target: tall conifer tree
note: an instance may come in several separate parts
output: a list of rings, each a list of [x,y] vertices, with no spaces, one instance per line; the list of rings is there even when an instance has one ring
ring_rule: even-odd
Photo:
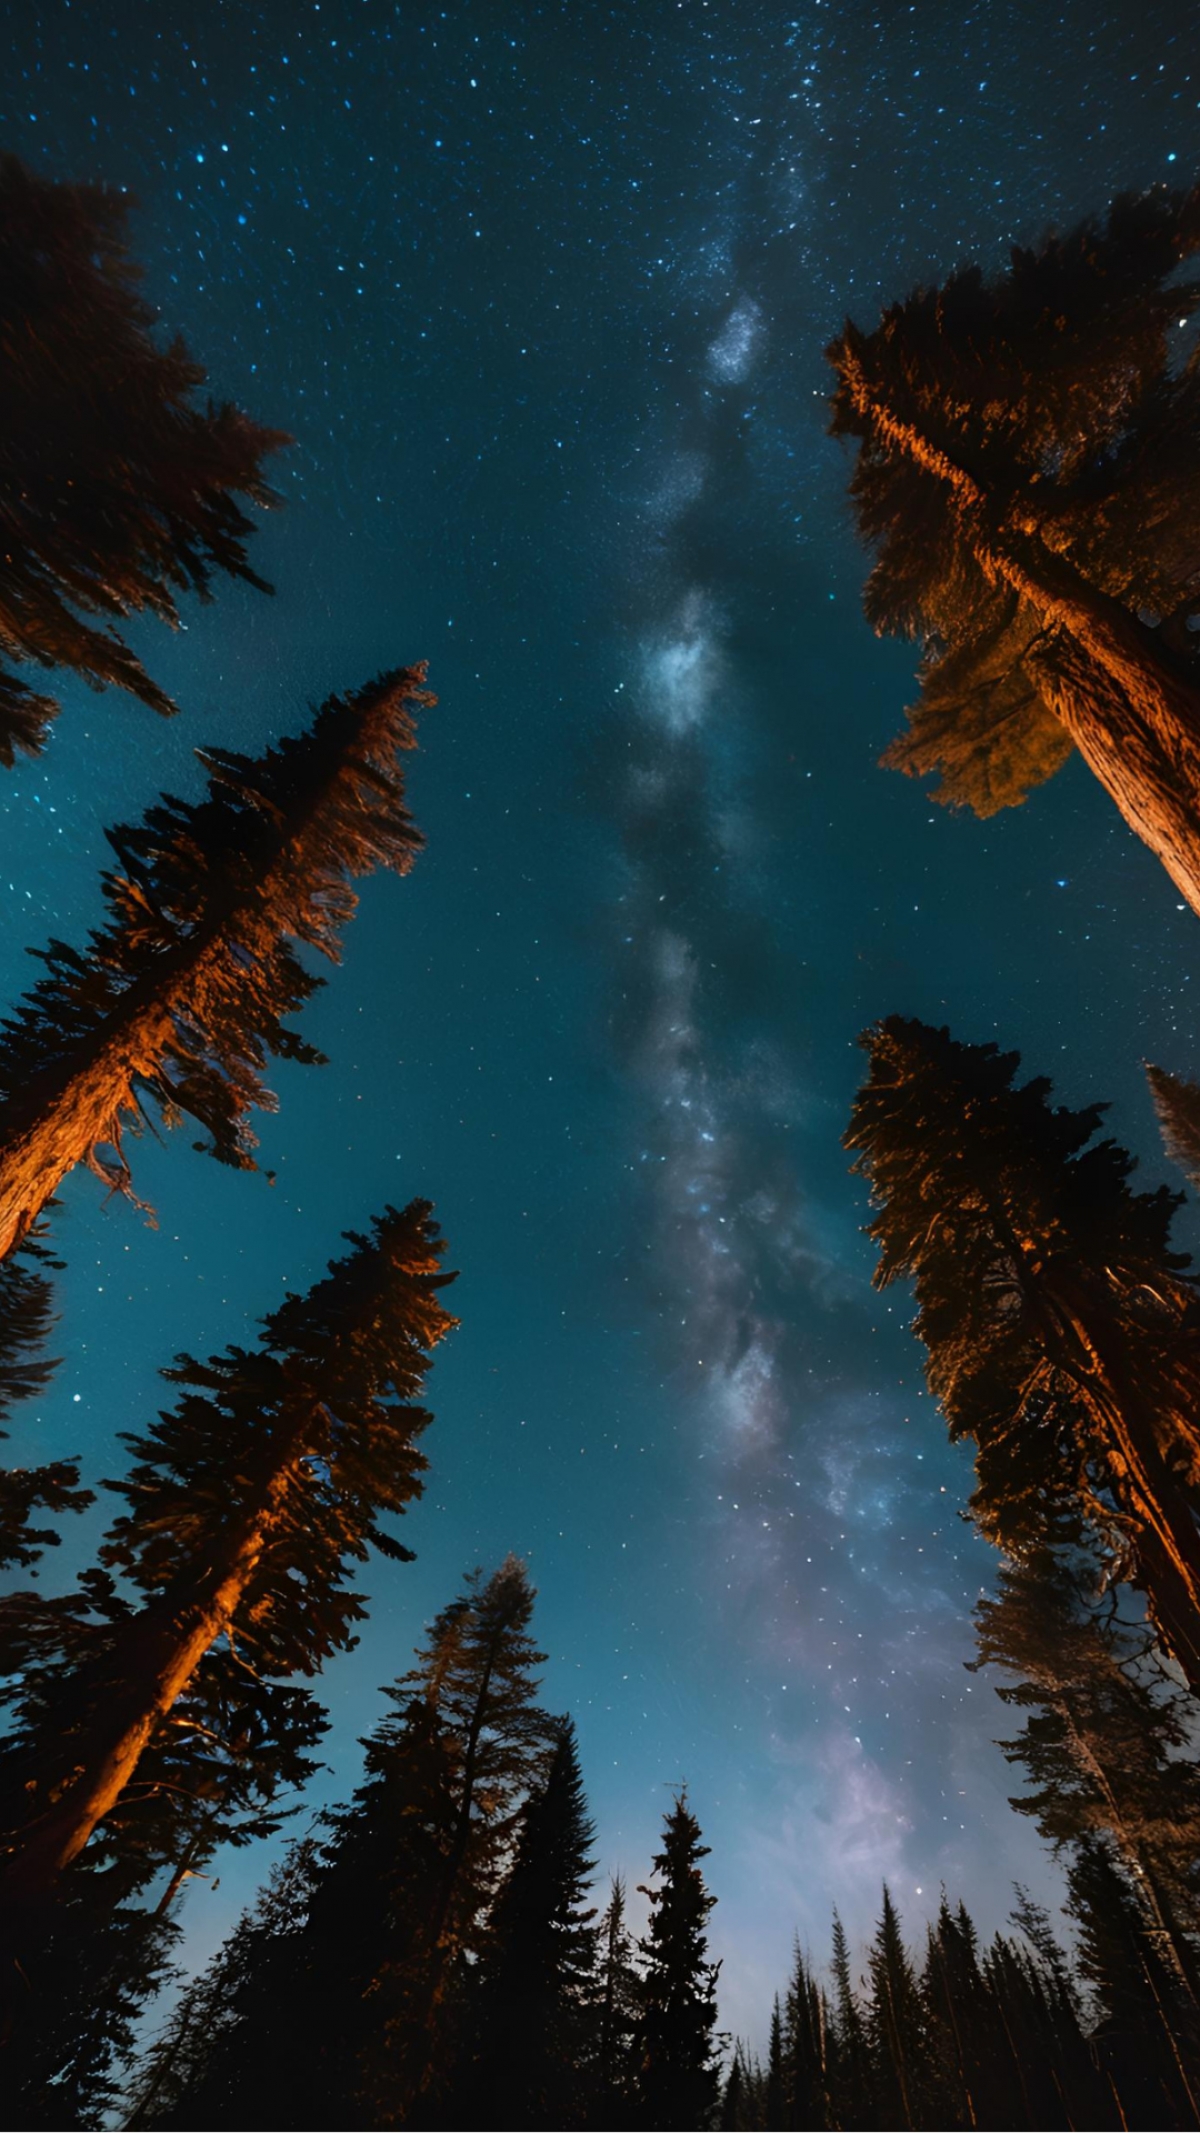
[[[598,1925],[598,1998],[596,2048],[592,2080],[593,2096],[588,2123],[599,2129],[620,2129],[633,2124],[636,2090],[637,2043],[641,2006],[641,1978],[636,1966],[634,1943],[627,1924],[625,1888],[619,1875],[612,1878],[609,1901]]]
[[[257,1708],[261,1680],[316,1672],[331,1654],[346,1647],[366,1606],[346,1581],[371,1544],[397,1560],[409,1554],[379,1523],[419,1495],[424,1461],[415,1443],[429,1417],[410,1403],[423,1384],[431,1351],[453,1324],[439,1300],[441,1247],[427,1202],[401,1212],[389,1209],[308,1294],[290,1297],[264,1321],[258,1350],[231,1349],[203,1365],[185,1356],[165,1375],[184,1390],[179,1405],[132,1445],[137,1464],[117,1489],[129,1505],[102,1549],[104,1561],[143,1596],[141,1607],[114,1606],[80,1665],[50,1692],[27,1696],[1,1778],[7,1855],[0,1879],[7,1914],[8,1962],[19,1965],[25,1940],[34,1946],[65,1874],[99,1825],[115,1812],[184,1694],[211,1675],[211,1649],[223,1638],[228,1667]]]
[[[524,1807],[513,1864],[494,1906],[474,1997],[472,2062],[457,2083],[464,2123],[487,2123],[495,2127],[556,2129],[582,2123],[592,2066],[597,1998],[597,1928],[588,1896],[595,1865],[590,1853],[595,1831],[588,1814],[573,1725],[566,1720],[544,1781]]]
[[[420,667],[384,675],[349,698],[330,697],[303,735],[281,741],[256,759],[210,750],[208,798],[194,804],[166,798],[137,825],[110,833],[117,864],[103,879],[110,917],[82,953],[56,941],[42,955],[48,971],[0,1033],[0,1257],[21,1240],[71,1168],[86,1163],[111,1187],[131,1190],[122,1129],[150,1105],[168,1125],[187,1115],[205,1132],[208,1152],[237,1167],[253,1167],[249,1111],[274,1107],[263,1078],[267,1055],[314,1063],[321,1056],[283,1023],[319,986],[295,950],[304,945],[337,962],[339,933],[357,906],[350,878],[382,865],[404,874],[421,842],[407,811],[398,754],[415,746],[412,708],[430,702]]]
[[[8,155],[0,159],[0,392],[5,410],[0,462],[6,524],[0,572],[0,762],[11,765],[16,751],[39,753],[59,705],[11,672],[12,662],[70,669],[97,687],[120,685],[160,714],[176,709],[116,629],[116,622],[145,610],[177,627],[179,594],[191,592],[205,599],[218,572],[269,590],[246,563],[246,542],[254,527],[236,498],[264,506],[275,500],[263,477],[263,460],[287,440],[230,405],[196,405],[205,374],[178,339],[161,349],[151,335],[155,315],[136,293],[137,273],[126,246],[127,201],[112,189],[48,182]]]
[[[971,1437],[977,1446],[973,1512],[986,1537],[1017,1554],[1090,1530],[1106,1550],[1111,1567],[1145,1590],[1159,1633],[1194,1685],[1200,1685],[1200,1365],[1200,1293],[1168,1236],[1179,1197],[1165,1190],[1136,1194],[1128,1183],[1134,1161],[1112,1141],[1094,1141],[1102,1108],[1052,1109],[1045,1079],[1016,1086],[1017,1054],[954,1042],[946,1031],[892,1016],[863,1035],[871,1064],[846,1137],[878,1211],[869,1229],[880,1248],[876,1284],[912,1277],[919,1307],[914,1329],[928,1350],[927,1377],[954,1438]]]
[[[889,309],[872,335],[849,323],[828,352],[838,377],[832,428],[860,442],[852,489],[862,533],[877,555],[864,603],[875,628],[919,639],[927,653],[911,731],[884,759],[916,775],[941,770],[940,797],[985,815],[1020,801],[1077,747],[1134,830],[1156,853],[1192,907],[1200,910],[1200,772],[1194,738],[1200,706],[1200,659],[1188,623],[1196,608],[1194,526],[1200,491],[1200,363],[1175,364],[1175,334],[1200,302],[1200,279],[1175,272],[1200,249],[1200,194],[1157,190],[1115,202],[1106,220],[1013,252],[1008,273],[989,284],[971,267]]]
[[[708,1961],[707,1928],[716,1899],[706,1889],[700,1863],[709,1854],[684,1790],[665,1818],[662,1848],[652,1863],[659,1886],[646,1890],[652,1907],[647,1933],[639,1945],[643,1963],[640,2092],[642,2123],[651,2127],[689,2129],[706,2125],[718,2099],[716,1982],[719,1966]]]

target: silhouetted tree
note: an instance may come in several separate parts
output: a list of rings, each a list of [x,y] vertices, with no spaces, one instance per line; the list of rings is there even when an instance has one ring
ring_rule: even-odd
[[[1092,2042],[1120,2105],[1123,2123],[1153,2127],[1194,2127],[1200,2123],[1200,2055],[1193,2003],[1182,1998],[1178,1973],[1165,1957],[1140,1890],[1121,1867],[1112,1843],[1094,1836],[1081,1842],[1069,1872],[1069,1908],[1079,1925],[1079,1967],[1097,2005]]]
[[[642,2123],[650,2127],[694,2129],[708,2124],[718,2102],[716,1981],[719,1966],[707,1960],[707,1921],[716,1899],[707,1891],[699,1862],[709,1855],[685,1791],[680,1794],[665,1819],[662,1849],[652,1863],[659,1887],[645,1890],[651,1904],[649,1927],[640,1947],[643,1964],[640,2087]]]
[[[150,334],[155,315],[136,293],[137,272],[126,249],[127,200],[108,188],[47,182],[8,154],[0,160],[0,388],[6,413],[0,452],[0,489],[4,496],[4,538],[0,554],[0,658],[74,670],[97,688],[116,683],[162,714],[176,710],[113,625],[144,610],[176,626],[181,592],[206,597],[218,571],[270,590],[246,564],[246,540],[254,528],[235,497],[263,506],[275,500],[261,473],[264,459],[288,440],[229,404],[197,406],[195,396],[206,375],[179,339],[160,349]],[[16,751],[39,753],[58,704],[0,667],[0,762],[11,765]]]
[[[1194,524],[1200,496],[1200,370],[1195,357],[1176,365],[1174,334],[1200,303],[1200,281],[1175,277],[1200,246],[1200,193],[1154,192],[1115,201],[1106,220],[1012,253],[1009,272],[988,285],[973,267],[890,308],[870,336],[849,323],[828,353],[838,375],[832,429],[860,441],[852,487],[861,533],[877,554],[864,602],[875,628],[919,639],[927,653],[911,731],[884,759],[914,775],[941,769],[940,799],[969,804],[980,816],[1017,803],[1077,746],[1137,834],[1155,851],[1188,901],[1200,909],[1200,775],[1195,746],[1200,674],[1189,623],[1196,605]]]
[[[626,1901],[623,1881],[617,1876],[612,1878],[610,1899],[598,1926],[598,2002],[596,2051],[591,2083],[592,2095],[588,2122],[597,2129],[619,2129],[632,2125],[636,2098],[637,2044],[641,2002],[641,1978],[636,1966],[634,1944],[626,1922]]]
[[[58,1266],[40,1235],[29,1234],[20,1254],[0,1264],[0,1442],[8,1436],[5,1424],[13,1406],[44,1388],[58,1365],[44,1354],[54,1319],[52,1287],[45,1268]],[[0,1569],[31,1568],[46,1547],[59,1544],[57,1529],[32,1525],[36,1513],[55,1515],[85,1509],[93,1500],[92,1492],[80,1486],[77,1461],[67,1459],[32,1468],[0,1470]]]
[[[438,1617],[415,1668],[386,1693],[395,1707],[366,1743],[366,1775],[351,1804],[326,1816],[323,1835],[295,1855],[283,1915],[271,1894],[182,2001],[137,2089],[140,2099],[154,2083],[153,2123],[171,2127],[389,2125],[427,2120],[455,2079],[469,2034],[467,2018],[494,1901],[519,1830],[521,1805],[542,1774],[557,1725],[537,1707],[535,1669],[542,1660],[527,1632],[534,1596],[521,1565],[511,1558],[487,1581],[475,1573],[464,1594]]]
[[[831,2123],[835,2038],[827,1999],[802,1950],[797,1946],[784,2007],[781,2060],[781,2099],[776,2122],[783,2127],[827,2128]]]
[[[973,1513],[986,1537],[1015,1554],[1091,1529],[1112,1569],[1145,1590],[1158,1631],[1195,1686],[1200,1684],[1200,1444],[1195,1417],[1200,1386],[1200,1295],[1168,1238],[1179,1195],[1130,1190],[1131,1158],[1111,1141],[1094,1142],[1102,1108],[1051,1109],[1044,1078],[1015,1087],[1018,1054],[953,1042],[947,1031],[892,1016],[863,1035],[871,1064],[845,1139],[879,1209],[869,1229],[880,1248],[876,1285],[911,1276],[920,1306],[914,1328],[928,1350],[927,1379],[955,1438],[972,1437],[977,1448]]]
[[[877,2124],[913,2129],[925,2123],[927,2037],[924,2009],[916,1975],[902,1940],[898,1916],[885,1883],[881,1916],[868,1956],[869,1988],[866,2019],[876,2100]]]
[[[494,1905],[473,1999],[471,2061],[456,2084],[460,2123],[515,2128],[562,2128],[580,2123],[585,2115],[597,2008],[597,1937],[595,1909],[587,1901],[595,1864],[590,1854],[594,1831],[588,1813],[572,1723],[564,1723],[546,1778],[524,1807],[512,1866]]]
[[[1200,1084],[1171,1074],[1154,1064],[1147,1064],[1146,1072],[1166,1152],[1196,1190],[1200,1190]]]
[[[865,2016],[854,1987],[849,1949],[844,1927],[835,1908],[832,1924],[832,1955],[831,1966],[834,1988],[833,2087],[834,2123],[848,2129],[867,2127],[871,2122],[871,2082],[870,2047]]]
[[[429,1417],[409,1403],[423,1384],[430,1352],[453,1324],[436,1294],[448,1282],[428,1203],[415,1202],[401,1214],[390,1208],[307,1295],[290,1297],[265,1320],[257,1351],[233,1348],[203,1364],[185,1356],[164,1375],[185,1389],[180,1404],[131,1445],[137,1464],[117,1489],[131,1506],[111,1530],[101,1557],[144,1597],[138,1609],[117,1609],[55,1695],[25,1694],[0,1773],[6,1840],[1,1884],[11,1965],[25,1942],[36,1945],[63,1875],[141,1774],[142,1757],[162,1731],[222,1637],[235,1703],[243,1675],[257,1698],[259,1678],[315,1673],[332,1653],[348,1646],[366,1605],[347,1583],[347,1572],[373,1545],[397,1560],[409,1555],[379,1524],[419,1495],[424,1461],[415,1443]]]
[[[209,1153],[237,1167],[253,1167],[249,1110],[274,1106],[263,1080],[267,1054],[311,1063],[321,1056],[283,1023],[319,985],[295,952],[300,943],[338,960],[338,934],[357,904],[349,879],[380,865],[407,872],[421,843],[405,805],[398,753],[415,745],[411,708],[429,702],[420,667],[386,675],[347,698],[329,698],[303,736],[284,740],[256,759],[210,750],[208,798],[196,804],[166,798],[140,824],[110,833],[118,864],[103,880],[111,917],[82,953],[56,942],[42,955],[48,972],[0,1032],[0,1257],[22,1238],[70,1169],[83,1162],[111,1188],[132,1189],[121,1142],[123,1124],[152,1104],[168,1124],[187,1114],[203,1128]]]

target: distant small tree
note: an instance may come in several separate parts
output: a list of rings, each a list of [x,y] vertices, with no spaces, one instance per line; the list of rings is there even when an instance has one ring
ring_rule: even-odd
[[[1200,193],[1155,190],[1115,201],[1107,217],[1012,254],[1008,272],[989,283],[971,266],[889,308],[872,334],[849,323],[828,352],[838,378],[832,428],[860,443],[852,487],[861,532],[876,554],[864,604],[876,629],[918,639],[926,653],[911,730],[884,759],[916,776],[940,769],[938,797],[986,815],[1019,802],[1077,747],[1137,835],[1155,852],[1191,906],[1200,910],[1200,775],[1194,742],[1200,702],[1194,526],[1200,494],[1200,364],[1176,361],[1176,332],[1200,304],[1200,279],[1176,271],[1200,249]]]
[[[709,1854],[683,1790],[665,1819],[662,1849],[652,1863],[659,1887],[644,1889],[652,1907],[648,1930],[639,1945],[643,1964],[640,2087],[641,2122],[649,2127],[692,2129],[709,2125],[719,2095],[716,1984],[719,1966],[708,1960],[707,1923],[716,1900],[706,1889],[700,1863]]]
[[[102,1558],[144,1596],[140,1607],[100,1602],[81,1663],[46,1692],[35,1672],[19,1690],[18,1723],[0,1763],[5,1840],[0,1895],[6,1910],[6,1994],[23,1968],[22,1947],[39,1945],[66,1872],[123,1799],[185,1692],[211,1675],[213,1646],[223,1638],[234,1673],[250,1680],[316,1672],[332,1653],[347,1646],[366,1605],[345,1580],[371,1544],[396,1560],[409,1554],[379,1523],[419,1495],[424,1461],[415,1443],[429,1416],[409,1403],[422,1386],[432,1350],[454,1324],[437,1297],[448,1280],[428,1203],[415,1202],[401,1213],[390,1208],[308,1294],[291,1296],[265,1320],[258,1350],[232,1349],[203,1365],[185,1356],[165,1375],[185,1389],[179,1405],[132,1445],[137,1464],[117,1489],[131,1506],[105,1542]],[[44,1616],[34,1609],[28,1632],[36,1646]],[[87,1610],[87,1594],[61,1605]]]
[[[785,2127],[823,2128],[832,2124],[832,2099],[836,2062],[836,2036],[827,1999],[803,1951],[797,1945],[783,2012],[781,2063],[781,2106],[778,2122]]]
[[[634,1943],[626,1921],[626,1901],[623,1881],[616,1875],[611,1881],[610,1898],[598,1926],[598,1985],[595,2059],[592,2079],[593,2099],[589,2112],[589,2124],[598,2129],[621,2129],[633,2124],[636,2088],[637,2042],[641,2002],[641,1979],[636,1965]]]
[[[283,1023],[320,985],[295,952],[302,944],[338,961],[339,935],[357,905],[350,879],[380,866],[407,873],[422,843],[407,811],[398,754],[415,747],[412,708],[431,702],[419,667],[384,675],[349,698],[330,697],[302,736],[283,740],[257,759],[210,750],[208,798],[193,804],[165,797],[139,824],[110,833],[118,866],[103,878],[110,919],[81,952],[56,941],[41,955],[48,971],[0,1032],[0,1258],[22,1239],[71,1168],[85,1163],[111,1188],[132,1191],[129,1169],[121,1148],[123,1126],[151,1105],[168,1125],[189,1115],[208,1137],[198,1145],[234,1167],[254,1168],[248,1112],[275,1107],[263,1078],[268,1055],[314,1064],[322,1056]]]
[[[866,2128],[871,2122],[871,2080],[870,2047],[865,2014],[854,1985],[849,1948],[843,1924],[835,1908],[832,1923],[832,1960],[834,2032],[832,2058],[832,2095],[834,2123],[848,2129]]]
[[[179,339],[161,349],[150,335],[155,315],[136,293],[137,272],[126,248],[127,200],[110,188],[49,182],[9,155],[0,158],[0,390],[5,410],[0,476],[4,500],[4,538],[0,555],[0,659],[76,671],[94,686],[120,685],[160,714],[176,709],[117,631],[115,622],[146,610],[176,627],[181,592],[207,597],[218,572],[270,590],[245,562],[252,523],[234,498],[264,506],[276,500],[262,477],[263,460],[289,440],[230,405],[199,407],[194,398],[206,375]],[[0,666],[0,761],[11,766],[16,752],[39,753],[59,704]]]

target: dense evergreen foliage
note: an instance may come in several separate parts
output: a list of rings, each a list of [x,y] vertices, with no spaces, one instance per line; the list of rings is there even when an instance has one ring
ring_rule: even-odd
[[[911,1277],[919,1308],[913,1328],[928,1349],[927,1378],[953,1436],[973,1439],[977,1455],[972,1511],[987,1537],[1017,1556],[1066,1535],[1094,1534],[1106,1551],[1110,1572],[1144,1588],[1161,1637],[1194,1686],[1200,1685],[1200,1439],[1200,1291],[1168,1234],[1180,1195],[1132,1190],[1133,1159],[1112,1141],[1095,1139],[1103,1107],[1052,1108],[1044,1078],[1017,1085],[1018,1054],[955,1042],[947,1032],[893,1015],[863,1035],[871,1066],[845,1137],[878,1209],[869,1231],[879,1245],[878,1286]]]
[[[275,500],[263,477],[263,460],[287,440],[230,405],[195,404],[205,374],[179,339],[160,349],[151,336],[154,314],[136,293],[137,274],[126,248],[127,200],[108,188],[47,182],[7,155],[0,159],[0,386],[6,416],[0,436],[0,477],[5,533],[0,569],[0,761],[11,766],[16,751],[39,753],[59,705],[11,672],[12,661],[74,670],[95,686],[119,685],[162,714],[176,709],[113,625],[145,610],[177,626],[179,594],[206,596],[218,571],[268,589],[246,564],[246,541],[254,528],[236,498],[262,506]]]
[[[1200,490],[1200,363],[1175,361],[1176,333],[1200,304],[1200,280],[1176,272],[1200,248],[1200,192],[1155,191],[1115,202],[1106,218],[1012,254],[1008,272],[989,284],[970,266],[890,307],[870,335],[850,323],[828,352],[838,375],[832,428],[860,444],[851,488],[862,535],[877,555],[864,600],[875,628],[918,639],[926,655],[910,731],[884,759],[913,774],[942,773],[936,796],[986,815],[1019,802],[1077,746],[1136,832],[1153,848],[1194,907],[1200,907],[1200,780],[1192,737],[1200,701],[1193,527]]]
[[[397,1560],[408,1553],[380,1522],[419,1496],[425,1462],[415,1443],[430,1418],[415,1405],[433,1349],[453,1324],[440,1301],[442,1249],[426,1202],[387,1210],[306,1295],[292,1295],[264,1320],[258,1350],[231,1349],[203,1364],[184,1356],[165,1374],[184,1394],[143,1437],[129,1439],[135,1465],[114,1488],[128,1503],[101,1549],[102,1566],[57,1601],[18,1593],[1,1612],[14,1721],[0,1757],[0,1800],[3,1804],[6,1991],[19,2007],[46,1940],[61,1939],[75,1890],[96,1870],[109,1842],[124,1850],[148,1797],[154,1863],[209,1853],[244,1813],[312,1772],[304,1753],[322,1727],[304,1692],[286,1686],[349,1645],[366,1605],[348,1579],[371,1545]]]
[[[87,1163],[111,1189],[132,1190],[121,1134],[150,1105],[168,1125],[188,1115],[208,1137],[200,1145],[225,1163],[254,1168],[247,1113],[274,1105],[263,1079],[267,1056],[314,1063],[321,1056],[284,1023],[320,984],[296,951],[303,945],[337,962],[339,933],[357,906],[350,878],[381,866],[406,873],[422,842],[406,809],[398,754],[415,746],[412,710],[430,701],[420,667],[384,675],[349,697],[330,697],[305,732],[250,758],[227,751],[207,751],[208,796],[196,804],[165,797],[136,825],[109,833],[118,864],[103,877],[110,918],[81,952],[56,941],[41,954],[47,973],[0,1031],[0,1256],[13,1249],[74,1165]]]

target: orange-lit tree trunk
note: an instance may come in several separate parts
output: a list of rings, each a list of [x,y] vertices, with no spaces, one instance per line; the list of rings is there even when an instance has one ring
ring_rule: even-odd
[[[66,1743],[61,1768],[45,1774],[37,1786],[49,1803],[16,1834],[0,1878],[0,1913],[33,1919],[130,1782],[153,1730],[181,1697],[210,1647],[233,1623],[286,1496],[299,1476],[314,1405],[308,1398],[281,1441],[255,1497],[232,1528],[219,1558],[128,1620],[103,1660],[105,1696],[82,1741]]]
[[[1200,914],[1200,697],[1158,657],[1147,631],[1119,603],[1098,591],[1046,544],[1038,518],[1020,507],[1000,512],[972,475],[889,405],[879,386],[867,378],[854,351],[843,344],[838,365],[855,407],[877,437],[946,487],[964,539],[988,580],[1007,584],[1040,620],[1045,636],[1029,655],[1041,693],[1134,832],[1155,853],[1188,903]]]
[[[316,722],[332,719],[339,746],[300,764],[284,805],[268,801],[258,812],[270,828],[258,836],[254,870],[222,885],[218,854],[210,856],[203,903],[188,931],[145,958],[99,1019],[26,1076],[0,1111],[0,1259],[15,1249],[71,1169],[85,1163],[115,1189],[132,1190],[120,1146],[123,1122],[139,1114],[139,1084],[164,1067],[179,1023],[204,1016],[204,1003],[215,1001],[226,1026],[237,1007],[240,984],[249,999],[283,940],[299,935],[332,954],[338,925],[354,907],[344,877],[383,862],[404,870],[421,842],[403,810],[403,788],[395,766],[396,750],[414,745],[407,706],[433,701],[421,688],[423,668],[385,676],[346,701],[326,706]],[[229,1101],[235,1113],[273,1100],[260,1088],[237,1087]],[[103,945],[119,956],[123,927],[132,930],[138,916],[124,914]],[[236,1044],[226,1031],[208,1048],[221,1064],[222,1045]],[[248,1036],[254,1039],[256,999],[246,1010]],[[234,1057],[232,1082],[244,1063]]]

